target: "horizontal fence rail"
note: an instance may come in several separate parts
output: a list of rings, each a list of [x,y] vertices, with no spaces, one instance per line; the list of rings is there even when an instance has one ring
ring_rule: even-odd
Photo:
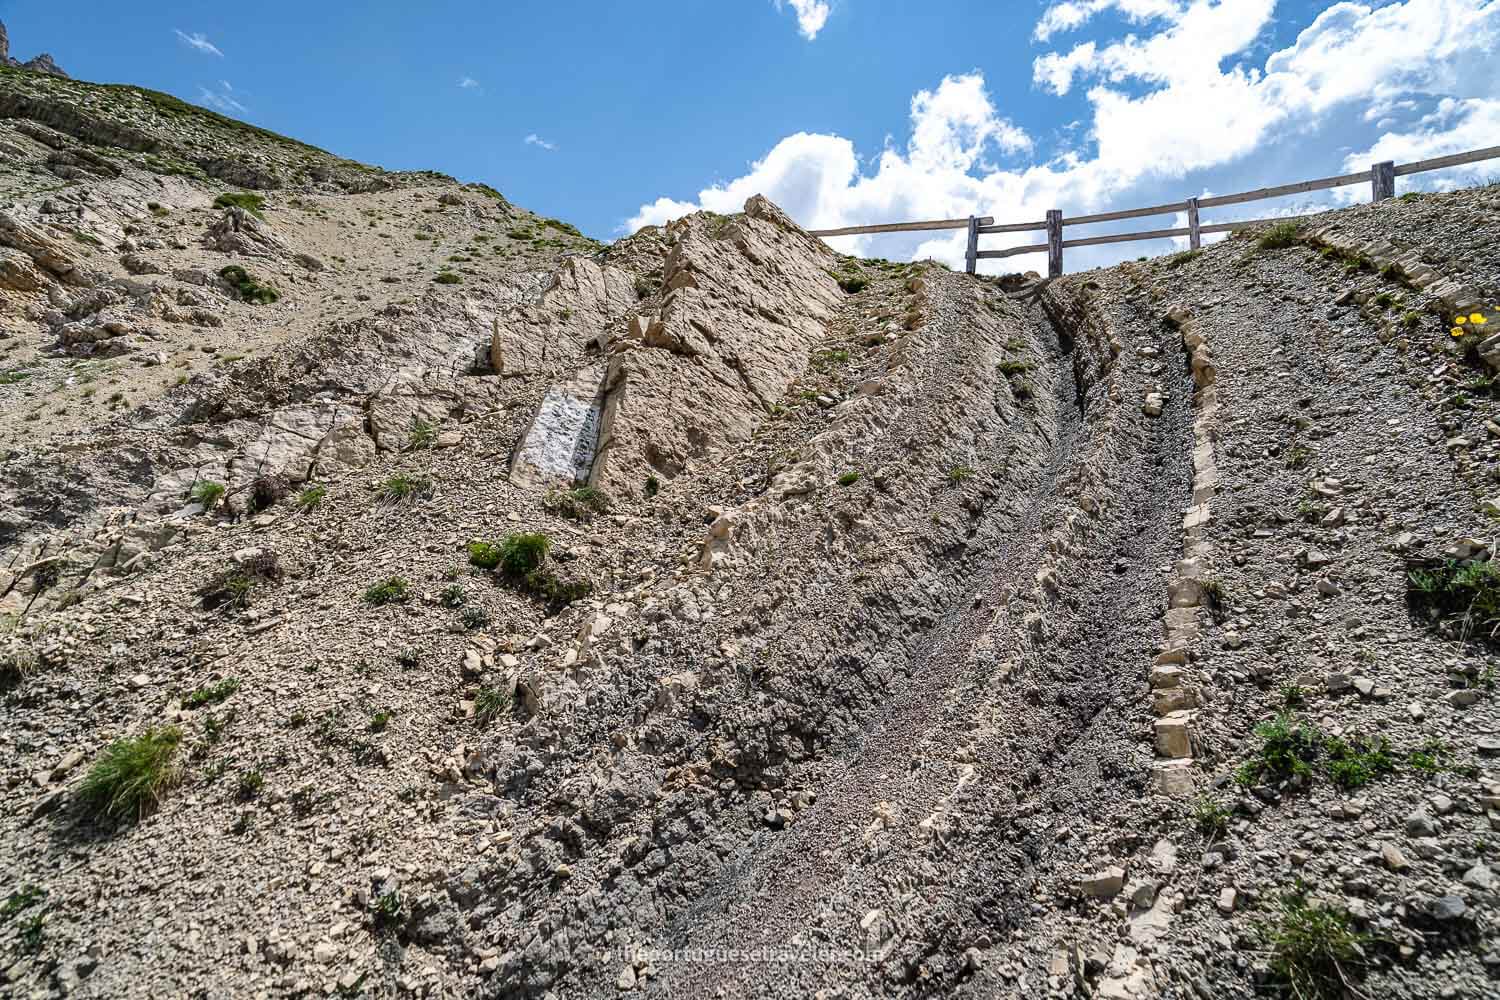
[[[1199,218],[1201,209],[1222,207],[1370,182],[1373,202],[1393,198],[1397,177],[1500,158],[1500,146],[1494,146],[1400,165],[1390,161],[1373,164],[1369,170],[1235,193],[1081,216],[1064,217],[1060,210],[1049,210],[1044,221],[996,224],[991,216],[876,225],[810,231],[810,235],[821,237],[883,233],[967,229],[966,271],[975,273],[977,261],[1046,252],[1049,258],[1049,277],[1061,275],[1064,249],[1188,236],[1190,249],[1199,249],[1202,235],[1245,229],[1306,217],[1299,215],[1206,224]],[[1069,239],[1063,239],[1063,227],[1103,223],[1185,212],[1188,226]],[[1027,232],[1046,232],[1046,242],[983,252],[977,248],[980,235]]]

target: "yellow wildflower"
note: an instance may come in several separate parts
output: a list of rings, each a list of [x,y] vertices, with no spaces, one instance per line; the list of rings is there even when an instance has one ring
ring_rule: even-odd
[[[1477,325],[1483,325],[1487,323],[1487,319],[1483,314],[1475,313],[1469,317],[1470,322]]]
[[[1461,326],[1467,322],[1467,317],[1461,315],[1454,318],[1454,323]]]
[[[1450,331],[1451,336],[1458,338],[1463,336],[1465,332],[1463,328],[1455,325]]]

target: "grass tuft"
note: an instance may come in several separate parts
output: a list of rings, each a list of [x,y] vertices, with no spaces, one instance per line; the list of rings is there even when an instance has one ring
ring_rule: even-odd
[[[149,728],[139,736],[119,740],[106,747],[96,759],[79,787],[77,795],[85,811],[95,819],[104,818],[115,821],[133,817],[138,818],[161,801],[166,792],[181,780],[181,770],[176,758],[183,733],[175,726]]]
[[[366,604],[377,607],[395,603],[405,603],[410,597],[410,584],[404,577],[393,576],[373,584],[364,591],[363,598]]]
[[[586,485],[567,490],[552,490],[543,498],[542,505],[545,510],[573,520],[586,523],[592,520],[594,516],[606,513],[610,507],[606,494],[597,487]]]
[[[1257,246],[1263,250],[1284,249],[1292,246],[1298,241],[1301,229],[1300,224],[1294,221],[1287,221],[1273,225],[1264,231],[1257,241]]]
[[[1274,979],[1286,993],[1298,1000],[1344,1000],[1362,965],[1366,938],[1351,929],[1348,914],[1342,910],[1308,901],[1304,895],[1294,894],[1283,899],[1280,911],[1273,922],[1261,929],[1270,953],[1270,969]]]

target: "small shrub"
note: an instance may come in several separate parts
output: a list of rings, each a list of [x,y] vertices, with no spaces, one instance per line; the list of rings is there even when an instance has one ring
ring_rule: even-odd
[[[545,560],[551,546],[550,540],[544,533],[511,533],[501,543],[496,564],[499,569],[508,575],[522,577],[540,568]]]
[[[1228,823],[1231,813],[1229,809],[1211,796],[1203,796],[1196,801],[1193,808],[1193,820],[1195,829],[1207,839],[1211,841],[1222,837],[1228,833]]]
[[[1295,1000],[1340,1000],[1349,995],[1347,987],[1358,980],[1366,939],[1350,929],[1348,915],[1344,910],[1309,902],[1301,893],[1283,898],[1280,912],[1272,923],[1263,927],[1261,932],[1270,953],[1270,968],[1274,981]]]
[[[465,628],[471,631],[481,629],[489,625],[490,619],[489,613],[484,607],[477,605],[466,605],[460,612],[460,621]]]
[[[1379,776],[1394,772],[1395,766],[1389,752],[1389,742],[1380,737],[1358,738],[1348,741],[1338,738],[1330,738],[1325,742],[1324,751],[1327,758],[1327,770],[1334,783],[1343,790],[1350,791],[1363,787]]]
[[[372,715],[368,727],[369,731],[373,733],[379,733],[384,731],[393,717],[392,711],[385,709],[376,711]]]
[[[847,293],[854,294],[864,290],[869,284],[869,279],[863,275],[857,274],[846,274],[837,276],[839,287]]]
[[[860,472],[850,470],[844,473],[838,477],[837,481],[840,486],[847,487],[852,485],[860,480]]]
[[[959,465],[950,469],[947,475],[949,482],[955,484],[961,483],[971,478],[975,475],[975,469],[966,465]]]
[[[410,598],[410,583],[401,576],[393,576],[372,585],[364,591],[363,598],[366,604],[377,607],[395,603],[404,603]]]
[[[214,206],[221,208],[238,207],[261,216],[264,206],[264,197],[250,192],[226,192],[218,196],[214,202]]]
[[[1420,325],[1421,319],[1421,314],[1414,310],[1408,310],[1402,314],[1400,321],[1401,325],[1408,329],[1413,329]]]
[[[206,513],[212,510],[220,503],[227,490],[223,484],[207,480],[201,480],[192,486],[191,495],[192,500],[200,504]]]
[[[1008,378],[1029,373],[1033,368],[1032,363],[1026,360],[1008,359],[998,363],[996,367],[998,372]]]
[[[304,511],[311,510],[321,505],[327,494],[327,487],[320,485],[316,485],[303,490],[296,499],[297,508]]]
[[[259,476],[252,482],[249,493],[249,508],[252,513],[264,511],[284,499],[291,491],[290,483],[282,476],[273,474]]]
[[[1306,690],[1296,683],[1286,683],[1281,686],[1280,692],[1282,704],[1285,708],[1290,709],[1302,707],[1306,702]]]
[[[459,274],[451,271],[442,271],[433,279],[434,283],[449,285],[461,283],[463,279]]]
[[[1305,468],[1309,463],[1312,456],[1311,450],[1301,444],[1297,444],[1288,449],[1285,462],[1287,468],[1295,470]]]
[[[180,781],[181,771],[176,759],[182,735],[178,726],[151,727],[139,736],[119,740],[106,747],[96,759],[79,787],[77,795],[86,813],[93,817],[117,821],[133,816],[137,818],[159,802],[168,790]]]
[[[1169,269],[1176,269],[1185,265],[1203,254],[1201,250],[1189,250],[1174,254],[1167,259],[1165,266]]]
[[[493,687],[485,687],[480,690],[474,701],[475,721],[480,728],[486,728],[493,721],[509,709],[512,703],[512,696],[509,691]]]
[[[1374,301],[1377,306],[1383,310],[1391,308],[1397,301],[1394,295],[1389,292],[1383,291],[1375,296]]]
[[[430,479],[419,475],[397,474],[385,481],[380,491],[381,498],[388,504],[408,504],[429,496],[433,493],[433,485]]]
[[[481,569],[492,570],[499,566],[502,556],[502,544],[483,540],[475,540],[468,543],[468,555],[470,564]],[[463,588],[458,588],[460,595]]]
[[[653,475],[648,475],[644,484],[644,495],[648,498],[654,497],[659,493],[661,484],[658,478]]]
[[[1408,756],[1408,764],[1412,769],[1425,774],[1434,775],[1450,769],[1451,750],[1446,742],[1439,738],[1434,737],[1427,740],[1420,749],[1411,751]]]
[[[1294,778],[1309,778],[1313,775],[1312,762],[1317,758],[1322,742],[1318,730],[1290,713],[1281,713],[1274,720],[1257,725],[1252,733],[1262,744],[1239,770],[1236,777],[1241,786],[1253,784],[1258,780],[1285,781]]]
[[[1440,562],[1429,561],[1408,569],[1409,589],[1442,612],[1460,614],[1470,626],[1489,628],[1489,634],[1493,635],[1494,627],[1500,624],[1500,564],[1494,561],[1448,560]]]
[[[1287,221],[1273,225],[1263,232],[1257,242],[1257,246],[1263,250],[1283,249],[1290,247],[1296,243],[1300,235],[1300,225],[1294,221]]]
[[[279,293],[273,286],[261,282],[244,268],[238,265],[228,265],[220,270],[219,274],[236,292],[242,301],[254,304],[271,304],[279,300]]]
[[[467,598],[466,590],[460,585],[455,583],[445,588],[441,593],[439,600],[444,607],[455,609],[463,606]]]
[[[235,693],[240,688],[240,681],[236,678],[227,678],[219,682],[198,688],[184,698],[182,704],[184,708],[195,709],[208,705],[218,705]]]
[[[259,770],[250,770],[242,773],[239,779],[237,791],[239,798],[247,801],[256,797],[264,787],[264,776]]]
[[[414,416],[409,436],[408,450],[424,450],[432,448],[436,441],[438,433],[436,425]]]
[[[251,557],[218,572],[202,585],[197,592],[205,609],[213,610],[223,606],[244,608],[249,606],[255,589],[261,584],[279,582],[284,575],[276,552],[262,549]]]
[[[606,513],[609,507],[608,497],[597,487],[587,485],[567,490],[552,490],[544,498],[542,504],[545,510],[573,520],[588,523],[594,516]]]

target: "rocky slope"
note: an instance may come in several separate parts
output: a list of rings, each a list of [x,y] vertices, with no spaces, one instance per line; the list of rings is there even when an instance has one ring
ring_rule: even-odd
[[[1359,207],[1187,254],[1054,280],[968,278],[937,266],[839,258],[761,197],[733,217],[702,214],[602,247],[472,184],[367,168],[148,93],[12,72],[0,79],[0,322],[2,674],[0,982],[15,996],[965,996],[1244,997],[1297,988],[1393,997],[1487,997],[1500,977],[1496,882],[1500,757],[1490,567],[1500,421],[1491,365],[1500,361],[1500,191],[1494,188]],[[157,749],[158,795],[109,815],[92,789],[124,740]],[[1297,951],[1309,939],[1338,963]]]

